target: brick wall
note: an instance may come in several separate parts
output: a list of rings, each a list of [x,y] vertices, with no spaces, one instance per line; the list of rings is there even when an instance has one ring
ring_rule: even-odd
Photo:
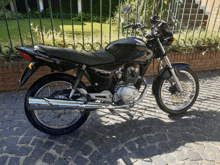
[[[38,79],[43,76],[51,73],[50,68],[46,67],[47,66],[39,68],[25,84],[25,85],[17,89],[18,82],[24,70],[27,66],[28,65],[28,61],[24,61],[26,62],[14,62],[13,64],[9,63],[4,64],[0,64],[0,91],[10,91],[17,90],[28,89],[32,83]],[[180,54],[173,54],[169,55],[169,58],[171,62],[184,62],[190,64],[192,69],[196,71],[212,70],[216,69],[220,69],[220,54],[219,52],[217,53],[208,53],[204,55],[200,53],[189,53],[184,55]],[[148,75],[152,75],[153,73],[153,63],[151,63],[146,74]],[[154,69],[155,73],[157,70],[158,61],[156,60],[155,60]],[[72,73],[73,72],[69,71],[65,73],[72,74]],[[87,81],[84,77],[83,81],[85,82]]]

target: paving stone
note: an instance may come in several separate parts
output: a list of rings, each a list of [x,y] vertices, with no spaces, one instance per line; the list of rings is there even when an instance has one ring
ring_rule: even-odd
[[[147,154],[146,158],[147,157],[150,157],[161,153],[161,152],[155,145],[151,145],[147,147],[146,146],[145,150]]]
[[[149,156],[149,152],[148,154],[145,149],[139,149],[135,151],[134,154],[136,157],[141,159],[146,158]]]
[[[69,161],[67,161],[67,160],[63,158],[59,158],[56,162],[55,165],[69,165]]]
[[[23,162],[22,165],[35,165],[37,160],[37,159],[32,158],[30,157],[26,157]]]
[[[8,165],[19,165],[20,163],[20,158],[16,157],[10,157],[10,159]]]
[[[189,158],[189,155],[184,151],[177,151],[173,153],[174,157],[179,161],[181,161],[185,160]]]
[[[106,162],[100,162],[96,165],[110,165]]]
[[[80,150],[85,144],[81,141],[79,140],[75,140],[70,144],[70,148],[76,151]]]
[[[130,141],[126,143],[125,146],[129,151],[135,151],[137,149],[134,142],[132,141]]]
[[[58,154],[61,154],[63,151],[65,147],[60,145],[58,145],[53,148]]]
[[[205,148],[204,144],[198,143],[193,143],[193,148],[196,150],[204,150]]]
[[[42,146],[42,148],[48,150],[52,148],[52,146],[56,143],[49,141],[45,142]]]
[[[29,154],[32,148],[28,146],[23,146],[18,149],[16,154],[14,155],[19,156],[25,156]]]
[[[63,156],[66,158],[74,160],[75,156],[76,156],[76,152],[72,150],[69,150],[65,151],[65,152]]]
[[[206,146],[206,147],[208,150],[209,151],[214,153],[218,153],[220,150],[218,149],[220,148],[211,144],[207,143]]]
[[[3,147],[0,147],[0,154],[3,154]]]
[[[111,147],[107,146],[109,145],[103,145],[105,146],[101,146],[98,150],[101,154],[106,155],[107,155],[111,153]]]
[[[50,153],[46,153],[43,158],[43,162],[50,164],[51,164],[55,161],[56,157],[56,156]]]
[[[199,163],[194,161],[190,161],[185,164],[187,165],[199,165]]]
[[[16,154],[16,153],[19,148],[18,146],[7,146],[7,147],[4,152],[4,153],[11,154]]]
[[[40,139],[34,139],[31,144],[32,146],[39,147],[40,148],[44,142]]]
[[[95,163],[99,161],[102,157],[102,155],[97,151],[96,151],[88,158],[94,163]]]
[[[126,165],[124,161],[123,162],[123,158],[122,160],[121,158],[117,160],[116,163],[118,165]]]
[[[23,137],[19,142],[18,144],[22,144],[27,145],[31,142],[32,138],[28,137]]]
[[[200,165],[215,165],[213,163],[209,162],[200,162]]]
[[[166,134],[156,134],[155,137],[157,140],[157,141],[161,142],[168,141]]]
[[[169,140],[170,138],[172,142],[178,142],[182,140],[180,135],[177,133],[175,134],[168,134]]]
[[[215,158],[213,154],[209,152],[202,151],[198,151],[203,160],[214,161],[215,161]]]
[[[91,146],[87,145],[86,145],[81,149],[82,153],[82,154],[86,155],[86,156],[90,154],[92,151],[93,150]]]
[[[38,133],[36,129],[32,127],[30,128],[29,128],[25,134],[25,136],[32,137],[33,137]]]
[[[0,164],[3,165],[5,164],[8,158],[8,156],[0,156]]]
[[[132,159],[126,155],[127,156],[125,156],[122,158],[123,160],[126,164],[127,165],[133,165],[134,162],[133,159]]]
[[[79,165],[85,164],[89,161],[81,156],[78,156],[75,160],[74,162],[78,165]]]
[[[45,153],[45,150],[37,148],[35,148],[32,152],[30,156],[32,158],[38,159],[42,157],[41,156]]]
[[[154,164],[167,165],[168,164],[162,157],[158,155],[159,156],[156,156],[152,157],[152,161]]]
[[[192,161],[197,161],[202,160],[202,158],[199,153],[200,152],[194,151],[190,151],[188,152],[189,156],[189,159]]]
[[[163,154],[162,156],[166,161],[167,163],[171,164],[176,162],[176,161],[173,155],[172,155],[168,153],[167,154]]]
[[[19,137],[8,137],[7,139],[6,137],[5,144],[7,146],[12,146],[16,145],[19,139]]]
[[[153,144],[159,141],[153,136],[147,136],[146,138],[149,143]]]
[[[216,153],[215,160],[215,161],[220,163],[220,153],[218,153],[217,155]]]
[[[147,141],[141,137],[137,139],[133,142],[136,143],[138,146],[138,148],[142,148],[148,145]]]
[[[141,160],[139,160],[135,162],[134,161],[133,165],[153,165],[153,163],[149,161]]]

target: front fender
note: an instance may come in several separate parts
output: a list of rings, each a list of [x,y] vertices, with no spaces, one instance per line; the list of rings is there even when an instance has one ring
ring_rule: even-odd
[[[155,78],[152,85],[152,92],[154,96],[155,94],[155,89],[158,87],[159,83],[162,79],[166,79],[170,77],[171,75],[170,71],[169,70],[168,66],[165,67],[165,68],[160,71],[160,72]],[[172,63],[172,67],[176,70],[180,71],[182,69],[190,67],[190,65],[185,63]]]

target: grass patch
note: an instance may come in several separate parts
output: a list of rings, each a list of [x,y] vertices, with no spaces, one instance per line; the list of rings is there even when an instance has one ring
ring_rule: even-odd
[[[82,25],[81,21],[74,21],[74,36],[75,40],[73,40],[72,25],[72,20],[64,20],[64,30],[65,40],[66,44],[75,44],[83,42],[82,33]],[[24,19],[19,21],[20,25],[20,29],[24,45],[31,45],[31,40],[30,29],[28,19]],[[53,35],[51,29],[51,19],[42,19],[42,23],[44,39],[46,45],[53,45]],[[43,40],[41,39],[42,33],[41,34],[40,19],[31,19],[31,25],[34,42],[34,44],[43,44]],[[16,20],[8,20],[8,24],[11,37],[13,46],[17,45],[21,45],[17,22]],[[54,34],[56,45],[57,46],[63,43],[62,23],[60,19],[53,19]],[[9,46],[8,32],[7,31],[5,21],[0,21],[1,32],[0,35],[0,43],[3,47],[3,51],[7,51],[9,49],[3,46]],[[83,27],[85,43],[92,43],[92,22],[83,22]],[[93,26],[93,43],[99,42],[100,44],[101,40],[100,34],[101,28],[101,24],[94,21]],[[103,43],[109,42],[109,31],[110,25],[103,22],[102,27],[102,33]],[[115,26],[111,26],[111,40],[115,40],[118,39],[118,28]]]

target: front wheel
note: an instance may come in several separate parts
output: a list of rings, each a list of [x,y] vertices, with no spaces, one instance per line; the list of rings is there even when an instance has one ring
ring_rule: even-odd
[[[45,97],[61,99],[68,99],[72,88],[75,84],[76,78],[70,75],[64,74],[54,73],[56,74],[51,74],[43,77],[38,80],[31,86],[26,95],[25,100],[25,112],[28,119],[33,126],[39,130],[45,133],[52,135],[61,135],[69,133],[74,131],[77,129],[85,122],[89,115],[89,110],[72,109],[68,110],[69,109],[61,110],[63,109],[57,110],[29,110],[28,107],[28,97],[46,98]],[[71,99],[74,100],[83,100],[83,97],[76,91]],[[86,89],[86,87],[81,81],[79,84],[79,88],[83,88]]]
[[[183,90],[182,92],[179,92],[177,85],[175,81],[172,77],[165,79],[161,78],[158,83],[158,87],[156,88],[155,95],[156,101],[158,105],[163,111],[168,113],[171,114],[179,114],[185,112],[193,105],[197,98],[199,91],[199,82],[197,77],[195,73],[189,68],[185,68],[176,73],[179,80],[182,86]]]

